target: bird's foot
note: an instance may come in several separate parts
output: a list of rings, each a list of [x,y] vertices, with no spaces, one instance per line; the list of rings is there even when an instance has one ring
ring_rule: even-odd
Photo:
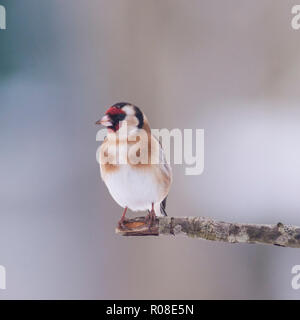
[[[155,210],[152,210],[148,212],[150,213],[145,217],[146,224],[148,225],[149,230],[151,230],[151,229],[154,224],[156,219],[156,215],[154,211]]]
[[[121,230],[127,230],[130,229],[126,226],[126,222],[129,220],[125,218],[126,219],[121,219],[118,223],[118,228]]]

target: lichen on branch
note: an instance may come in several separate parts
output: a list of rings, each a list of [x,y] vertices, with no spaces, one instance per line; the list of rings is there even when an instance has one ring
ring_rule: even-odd
[[[118,227],[116,230],[117,233],[125,236],[135,236],[184,235],[195,238],[232,243],[247,243],[270,244],[285,247],[300,248],[300,227],[288,225],[283,225],[281,222],[274,225],[256,224],[231,223],[220,221],[205,217],[158,217],[150,227],[145,217],[137,217],[139,218],[130,219],[125,222],[124,227]]]

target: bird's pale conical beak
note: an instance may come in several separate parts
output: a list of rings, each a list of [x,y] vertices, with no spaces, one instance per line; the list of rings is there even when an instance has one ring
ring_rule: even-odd
[[[106,116],[102,117],[102,119],[98,120],[95,124],[99,125],[103,125],[109,127],[107,126],[112,126],[112,123],[110,117],[108,115],[104,115]]]

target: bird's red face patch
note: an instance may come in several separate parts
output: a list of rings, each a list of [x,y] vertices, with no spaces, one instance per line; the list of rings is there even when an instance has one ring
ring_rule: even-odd
[[[111,106],[105,113],[107,117],[108,116],[112,124],[112,125],[107,127],[108,129],[108,131],[113,131],[115,132],[119,130],[120,126],[120,121],[122,121],[125,119],[126,115],[126,114],[122,109],[115,106]]]
[[[109,108],[105,113],[105,114],[114,115],[125,114],[125,112],[121,109],[113,106]]]

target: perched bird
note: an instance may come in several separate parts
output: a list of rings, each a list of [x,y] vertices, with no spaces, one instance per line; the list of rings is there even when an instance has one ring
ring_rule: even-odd
[[[166,206],[166,201],[172,180],[172,173],[170,165],[166,161],[163,149],[158,139],[151,134],[150,126],[144,113],[136,106],[129,103],[122,102],[115,104],[108,109],[102,119],[95,123],[107,126],[107,135],[100,148],[100,170],[101,176],[114,200],[124,209],[122,216],[119,222],[119,227],[125,228],[126,212],[128,208],[134,211],[143,211],[148,210],[147,220],[150,228],[157,214],[158,215],[167,215],[165,210]]]

